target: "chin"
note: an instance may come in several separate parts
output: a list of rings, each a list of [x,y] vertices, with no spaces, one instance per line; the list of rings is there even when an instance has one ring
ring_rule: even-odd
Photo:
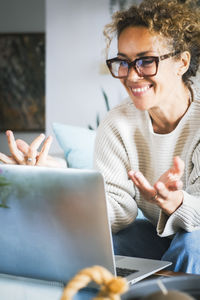
[[[155,95],[153,98],[152,94],[148,93],[140,93],[140,95],[133,95],[133,93],[128,89],[126,89],[128,93],[128,94],[131,99],[133,103],[136,108],[142,111],[148,110],[152,108],[154,103]]]
[[[131,99],[135,107],[139,110],[143,111],[148,110],[152,108],[151,100],[149,98],[147,99],[138,99],[131,97]]]
[[[140,106],[142,105],[138,106],[140,105],[137,106],[134,104],[137,109],[141,111],[147,111],[152,107],[146,106]]]

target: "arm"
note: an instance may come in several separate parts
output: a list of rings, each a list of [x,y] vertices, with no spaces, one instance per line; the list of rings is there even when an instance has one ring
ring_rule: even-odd
[[[128,177],[129,162],[126,151],[119,133],[116,129],[106,123],[105,125],[102,123],[98,129],[95,146],[95,167],[100,170],[103,175],[105,180],[105,184],[108,207],[109,218],[111,223],[113,233],[116,232],[133,222],[137,215],[137,205],[134,199],[135,194],[135,190],[133,185],[131,181]]]

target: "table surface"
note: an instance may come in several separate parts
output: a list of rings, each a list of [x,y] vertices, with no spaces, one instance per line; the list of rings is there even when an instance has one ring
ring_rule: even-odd
[[[156,276],[167,276],[167,277],[171,276],[169,277],[174,276],[181,276],[181,275],[183,276],[187,274],[188,275],[194,275],[192,274],[181,272],[177,272],[166,270],[162,270],[157,272],[153,275]]]
[[[60,300],[62,294],[63,288],[59,286],[51,286],[48,284],[38,284],[37,280],[20,279],[20,278],[12,276],[12,277],[9,276],[5,277],[0,277],[0,299],[3,300],[14,300],[12,299],[19,300]],[[185,275],[185,273],[175,272],[163,270],[156,273],[151,276],[142,280],[146,280],[153,279],[160,277],[167,277]],[[72,300],[85,300],[92,299],[96,294],[96,292],[86,289],[77,294]]]

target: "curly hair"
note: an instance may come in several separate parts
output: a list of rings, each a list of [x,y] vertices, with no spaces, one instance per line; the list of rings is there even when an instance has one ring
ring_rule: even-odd
[[[104,29],[104,34],[107,39],[107,50],[115,34],[119,37],[122,31],[129,26],[145,26],[150,32],[155,33],[169,40],[173,49],[181,52],[185,51],[189,51],[191,55],[191,59],[189,68],[183,76],[183,80],[185,84],[190,85],[192,76],[195,76],[200,64],[200,7],[197,0],[143,0],[139,6],[133,5],[127,10],[121,11],[114,13],[111,23],[106,25]]]

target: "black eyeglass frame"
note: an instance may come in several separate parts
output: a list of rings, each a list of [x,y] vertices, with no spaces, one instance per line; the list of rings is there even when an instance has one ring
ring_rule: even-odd
[[[151,77],[156,75],[157,74],[159,61],[161,61],[171,57],[175,56],[181,52],[179,51],[175,51],[164,55],[158,56],[146,56],[140,57],[131,62],[130,62],[127,60],[116,57],[111,59],[107,59],[106,62],[111,74],[114,78],[118,78],[120,79],[128,77],[129,72],[132,67],[134,68],[139,77]],[[156,64],[156,69],[155,73],[150,75],[143,75],[137,66],[137,62],[142,59],[154,59]],[[126,76],[116,76],[112,71],[112,62],[116,62],[118,61],[126,61],[126,62],[128,65],[128,71]]]

